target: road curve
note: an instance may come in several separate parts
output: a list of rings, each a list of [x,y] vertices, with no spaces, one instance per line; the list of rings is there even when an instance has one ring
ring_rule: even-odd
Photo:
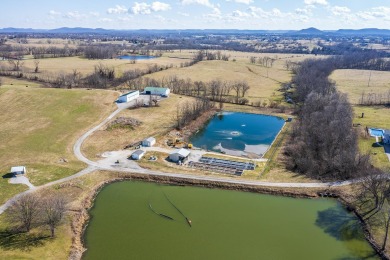
[[[326,188],[343,186],[358,182],[359,180],[340,181],[332,182],[301,183],[290,183],[268,182],[252,180],[236,179],[232,179],[223,177],[194,175],[186,173],[169,173],[157,171],[153,171],[141,168],[135,169],[122,168],[117,166],[111,166],[92,161],[84,156],[81,151],[81,147],[84,141],[92,134],[123,110],[131,106],[131,104],[120,104],[117,109],[99,124],[94,127],[81,136],[76,142],[73,147],[74,155],[81,161],[85,162],[88,166],[87,168],[75,174],[34,188],[23,192],[16,195],[0,206],[0,215],[16,200],[21,196],[41,188],[47,187],[65,182],[97,170],[101,170],[121,172],[134,173],[149,175],[172,177],[186,179],[235,184],[267,187],[290,188]]]

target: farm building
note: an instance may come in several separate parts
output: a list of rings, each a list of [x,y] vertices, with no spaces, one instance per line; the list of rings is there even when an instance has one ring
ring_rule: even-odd
[[[146,87],[143,93],[144,93],[148,95],[157,95],[165,97],[168,97],[170,93],[170,89],[169,88],[155,87]]]
[[[118,97],[117,102],[119,103],[123,103],[131,101],[139,97],[139,91],[137,90],[133,91],[131,91],[122,95]]]
[[[131,158],[135,160],[139,160],[144,156],[145,152],[146,151],[141,150],[137,150],[131,154]]]
[[[383,143],[386,144],[390,144],[390,130],[384,130],[383,139]]]
[[[154,137],[150,137],[145,139],[142,141],[142,146],[149,147],[151,147],[156,143],[156,139]]]
[[[11,173],[14,174],[25,174],[26,172],[26,167],[24,166],[14,166],[16,167],[11,167]]]
[[[182,148],[180,149],[175,150],[169,155],[169,159],[174,162],[178,162],[180,161],[182,162],[187,159],[190,154],[190,151],[186,149]]]

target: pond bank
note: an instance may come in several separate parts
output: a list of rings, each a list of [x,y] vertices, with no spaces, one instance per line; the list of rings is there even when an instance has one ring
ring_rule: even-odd
[[[206,181],[192,180],[182,179],[174,177],[148,176],[133,174],[125,175],[118,173],[118,176],[98,184],[87,196],[82,203],[81,211],[76,212],[72,220],[71,227],[73,232],[71,253],[70,254],[69,259],[81,259],[84,251],[86,250],[83,239],[85,228],[87,227],[89,220],[89,210],[93,207],[95,199],[100,190],[110,183],[123,181],[134,180],[184,186],[194,186],[230,190],[244,191],[257,193],[291,197],[300,198],[313,198],[318,197],[318,193],[323,192],[331,192],[338,195],[342,195],[342,192],[336,189],[331,190],[307,188],[295,189],[293,188],[283,189],[271,187],[258,187],[243,185],[236,185],[228,183],[217,183]],[[368,229],[364,227],[364,232],[368,241],[378,253],[379,246],[375,246],[375,241],[372,240],[368,232]],[[347,201],[341,200],[347,208],[348,206]],[[380,255],[384,259],[389,259],[384,256]]]

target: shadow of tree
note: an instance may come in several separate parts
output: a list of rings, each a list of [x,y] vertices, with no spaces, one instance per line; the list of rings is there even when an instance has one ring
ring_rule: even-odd
[[[30,233],[14,231],[2,230],[0,232],[0,248],[4,249],[5,250],[9,250],[16,249],[24,251],[29,251],[32,247],[36,247],[43,246],[45,241],[51,238],[49,237],[51,236],[40,234],[42,233]]]
[[[351,215],[347,213],[342,210],[337,206],[319,212],[316,221],[316,225],[323,229],[325,233],[330,235],[338,240],[345,241],[353,239],[360,239],[364,240],[364,235],[361,229],[359,222]]]
[[[3,175],[2,178],[11,178],[15,177],[15,174],[13,173],[7,173]]]

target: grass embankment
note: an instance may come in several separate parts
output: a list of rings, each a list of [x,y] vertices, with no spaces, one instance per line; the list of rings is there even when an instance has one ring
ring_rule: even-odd
[[[50,237],[50,230],[44,226],[32,229],[30,233],[13,234],[9,233],[9,226],[4,214],[0,215],[0,259],[54,259],[68,259],[71,246],[73,233],[71,229],[71,221],[74,213],[79,212],[82,208],[82,202],[88,194],[92,192],[96,185],[117,175],[118,174],[107,172],[96,172],[89,174],[68,182],[38,191],[39,194],[45,194],[45,192],[56,192],[66,197],[70,201],[69,205],[69,210],[63,222],[56,231],[56,236],[54,239]]]
[[[0,90],[0,119],[2,123],[0,127],[0,163],[0,173],[4,174],[8,173],[11,166],[20,165],[27,165],[27,174],[31,182],[35,185],[39,185],[71,175],[85,167],[83,163],[79,162],[73,155],[73,145],[77,138],[82,135],[85,131],[107,116],[115,107],[113,102],[117,96],[116,92],[95,90],[67,90],[59,89],[25,88],[14,86],[2,86]],[[2,196],[1,202],[25,188],[16,188],[15,185],[8,184],[8,179],[2,178],[0,182]]]
[[[362,93],[369,94],[369,93],[384,94],[390,91],[390,84],[388,80],[390,76],[390,72],[363,70],[349,70],[335,70],[330,77],[331,79],[336,81],[337,88],[342,92],[348,94],[349,99],[353,105],[353,108],[355,113],[354,124],[361,124],[361,129],[360,131],[364,133],[366,127],[380,128],[385,129],[390,129],[390,108],[383,106],[362,106],[358,105]],[[387,156],[385,155],[383,147],[377,147],[374,145],[376,141],[374,137],[366,137],[360,136],[359,141],[359,147],[362,152],[371,154],[371,157],[373,165],[387,171],[390,171],[390,162]],[[364,113],[364,117],[362,118],[362,113]]]

